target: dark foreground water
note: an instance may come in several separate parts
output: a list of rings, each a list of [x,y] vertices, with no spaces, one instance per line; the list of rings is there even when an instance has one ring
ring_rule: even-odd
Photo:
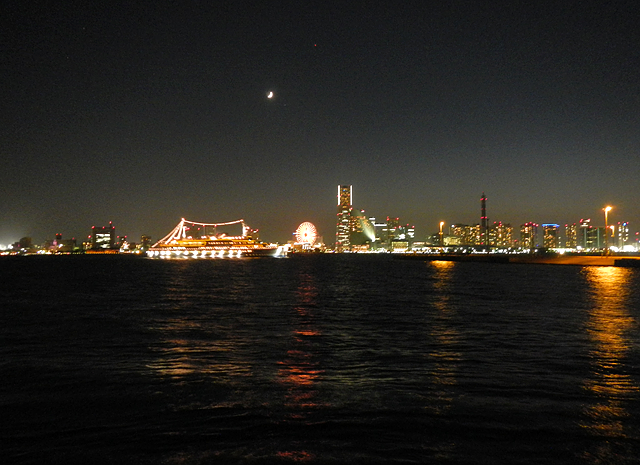
[[[0,259],[0,463],[218,464],[309,463],[564,464],[637,464],[640,450],[640,270],[624,268],[406,261],[386,256],[322,256],[271,259],[164,261],[115,257],[30,257]]]

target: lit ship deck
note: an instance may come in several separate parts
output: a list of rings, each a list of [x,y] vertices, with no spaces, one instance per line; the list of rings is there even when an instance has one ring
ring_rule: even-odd
[[[147,255],[153,258],[225,258],[279,256],[282,248],[274,244],[269,244],[252,239],[254,232],[241,220],[225,223],[200,223],[189,221],[184,219],[166,236],[149,248]],[[224,234],[216,234],[216,227],[242,223],[242,236],[228,236]],[[213,235],[207,233],[207,228],[215,230]],[[194,228],[195,232],[190,231]]]

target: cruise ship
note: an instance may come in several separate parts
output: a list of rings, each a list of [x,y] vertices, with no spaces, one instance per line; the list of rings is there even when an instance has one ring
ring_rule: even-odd
[[[148,249],[147,256],[154,258],[224,258],[278,256],[282,253],[282,248],[275,244],[269,244],[252,239],[256,232],[246,225],[242,219],[224,223],[202,223],[190,221],[182,218],[180,222],[168,235],[161,239]],[[242,224],[242,236],[229,236],[224,233],[217,233],[218,227]]]

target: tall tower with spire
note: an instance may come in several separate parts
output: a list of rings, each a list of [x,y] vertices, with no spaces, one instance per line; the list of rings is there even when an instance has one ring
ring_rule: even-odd
[[[352,185],[338,185],[337,204],[337,221],[336,234],[335,251],[339,253],[350,249],[350,229],[352,205],[353,204],[352,195]]]
[[[486,211],[486,201],[487,199],[483,191],[481,201],[481,220],[480,243],[483,247],[488,245],[488,221]]]

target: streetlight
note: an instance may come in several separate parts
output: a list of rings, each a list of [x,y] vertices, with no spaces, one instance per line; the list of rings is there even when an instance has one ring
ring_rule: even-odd
[[[443,243],[443,225],[446,223],[442,221],[440,223],[439,238],[440,236],[440,244],[441,248],[444,244]]]
[[[610,225],[611,233],[612,242],[615,244],[615,225]]]
[[[603,208],[605,220],[605,245],[604,243],[605,249],[605,254],[608,254],[608,212],[612,210],[612,206],[605,206],[607,207]]]

